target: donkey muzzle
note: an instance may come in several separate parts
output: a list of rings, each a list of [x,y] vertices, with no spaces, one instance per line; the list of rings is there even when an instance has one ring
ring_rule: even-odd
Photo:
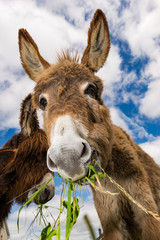
[[[63,178],[67,178],[73,181],[80,179],[86,175],[88,171],[88,165],[90,164],[91,160],[91,149],[88,143],[84,140],[80,138],[79,137],[78,141],[72,142],[72,143],[68,141],[69,144],[65,144],[64,141],[59,147],[55,147],[51,146],[48,151],[47,156],[47,165],[50,170],[54,172],[58,172]]]
[[[83,126],[77,127],[74,119],[69,115],[65,115],[58,118],[53,128],[51,133],[50,140],[51,145],[47,153],[47,165],[50,170],[54,172],[58,172],[63,178],[68,178],[73,181],[79,180],[87,174],[88,170],[88,166],[91,161],[92,150],[89,144],[85,139],[81,137],[80,132]]]

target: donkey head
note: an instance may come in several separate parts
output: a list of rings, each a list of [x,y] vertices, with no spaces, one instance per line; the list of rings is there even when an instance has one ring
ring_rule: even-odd
[[[39,199],[35,198],[34,201],[36,203],[45,203],[51,199],[54,195],[55,191],[55,187],[53,178],[53,174],[47,168],[45,159],[47,154],[48,146],[48,142],[44,130],[40,129],[39,124],[37,113],[36,109],[33,107],[31,99],[32,95],[30,93],[22,102],[21,106],[20,117],[20,124],[22,137],[21,141],[18,146],[18,152],[17,156],[18,162],[17,167],[19,172],[20,166],[19,160],[19,156],[23,155],[23,162],[25,173],[21,174],[26,175],[24,181],[28,186],[34,184],[28,194],[28,199],[47,182],[52,179],[39,193]],[[30,173],[26,174],[28,170]],[[23,172],[22,167],[21,170]],[[23,177],[20,178],[23,179]]]
[[[92,162],[95,157],[104,169],[106,166],[111,152],[112,140],[112,126],[109,111],[101,98],[103,87],[101,79],[94,75],[104,64],[108,55],[110,47],[110,41],[108,25],[105,15],[101,10],[97,10],[91,22],[88,34],[88,44],[84,52],[80,64],[77,57],[72,58],[69,52],[64,53],[58,57],[58,63],[51,65],[43,59],[39,52],[37,45],[26,30],[22,29],[19,30],[19,45],[22,64],[26,72],[36,83],[33,95],[33,103],[35,107],[43,110],[44,126],[47,136],[49,144],[49,149],[47,155],[47,164],[50,170],[59,172],[62,177],[70,179],[74,181],[80,179],[86,175],[88,171],[88,167]]]
[[[39,124],[37,113],[35,108],[33,107],[31,99],[32,97],[30,93],[22,102],[21,106],[20,115],[20,122],[21,132],[13,136],[10,140],[5,143],[0,151],[0,185],[1,193],[2,195],[2,190],[10,192],[10,197],[13,198],[19,195],[29,189],[31,189],[28,194],[30,196],[35,192],[41,188],[45,183],[52,179],[47,186],[40,191],[39,196],[39,203],[44,203],[50,200],[54,196],[55,188],[53,177],[53,173],[48,169],[46,162],[46,158],[48,147],[48,143],[46,135],[44,130],[40,129]],[[20,197],[16,199],[21,203],[27,198],[27,193],[20,195]],[[10,191],[6,190],[10,187],[11,189]],[[33,200],[36,201],[36,199]]]

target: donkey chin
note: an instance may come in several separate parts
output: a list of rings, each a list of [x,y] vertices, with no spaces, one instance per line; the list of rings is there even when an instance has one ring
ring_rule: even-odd
[[[57,149],[55,146],[54,148],[50,147],[47,154],[47,165],[50,170],[54,172],[58,172],[64,179],[68,179],[75,182],[80,180],[88,174],[90,164],[94,166],[95,171],[101,171],[100,166],[100,162],[98,158],[98,152],[93,148],[84,140],[83,140],[82,144],[81,149],[82,150],[78,151],[74,148],[68,150],[64,145],[60,150],[61,151],[57,151]]]

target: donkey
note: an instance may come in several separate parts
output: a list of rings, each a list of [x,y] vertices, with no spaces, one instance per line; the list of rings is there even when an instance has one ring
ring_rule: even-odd
[[[61,55],[59,55],[57,63],[50,65],[40,54],[37,45],[25,29],[19,29],[19,45],[21,61],[25,71],[36,84],[32,98],[33,104],[36,109],[39,108],[43,110],[44,126],[48,141],[49,147],[47,154],[47,164],[50,170],[59,172],[62,177],[76,181],[87,175],[89,164],[93,164],[94,157],[100,165],[105,171],[109,175],[122,186],[123,186],[130,195],[148,210],[152,211],[156,214],[160,213],[160,168],[149,155],[146,154],[121,128],[114,125],[111,121],[109,110],[104,104],[102,98],[103,84],[101,79],[93,74],[104,65],[110,49],[110,39],[108,26],[106,18],[103,12],[98,9],[95,13],[90,25],[88,33],[88,43],[83,55],[80,64],[75,56],[72,58],[69,52],[65,52]],[[120,240],[129,238],[133,240],[160,240],[160,222],[148,214],[148,215],[128,199],[121,192],[114,196],[93,190],[94,203],[100,219],[103,229],[105,240]],[[100,180],[103,188],[112,192],[117,192],[115,185],[108,180],[108,177]]]
[[[48,170],[46,163],[46,156],[48,148],[48,143],[46,135],[44,131],[39,128],[39,124],[36,111],[33,107],[31,103],[31,94],[29,94],[22,103],[21,109],[20,120],[21,132],[15,135],[7,142],[3,146],[0,150],[0,223],[9,215],[10,209],[12,205],[12,201],[16,197],[16,201],[22,204],[31,195],[39,189],[48,181],[53,178],[53,174]],[[38,202],[34,200],[37,203],[45,203],[51,199],[54,195],[55,186],[54,185],[54,180],[51,181],[45,188],[40,191],[39,196]]]

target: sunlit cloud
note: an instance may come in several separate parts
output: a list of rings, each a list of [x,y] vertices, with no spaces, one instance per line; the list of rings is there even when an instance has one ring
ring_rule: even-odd
[[[156,162],[156,163],[160,165],[160,137],[157,137],[154,141],[150,141],[140,144],[140,147],[151,156],[153,157],[153,158]]]

